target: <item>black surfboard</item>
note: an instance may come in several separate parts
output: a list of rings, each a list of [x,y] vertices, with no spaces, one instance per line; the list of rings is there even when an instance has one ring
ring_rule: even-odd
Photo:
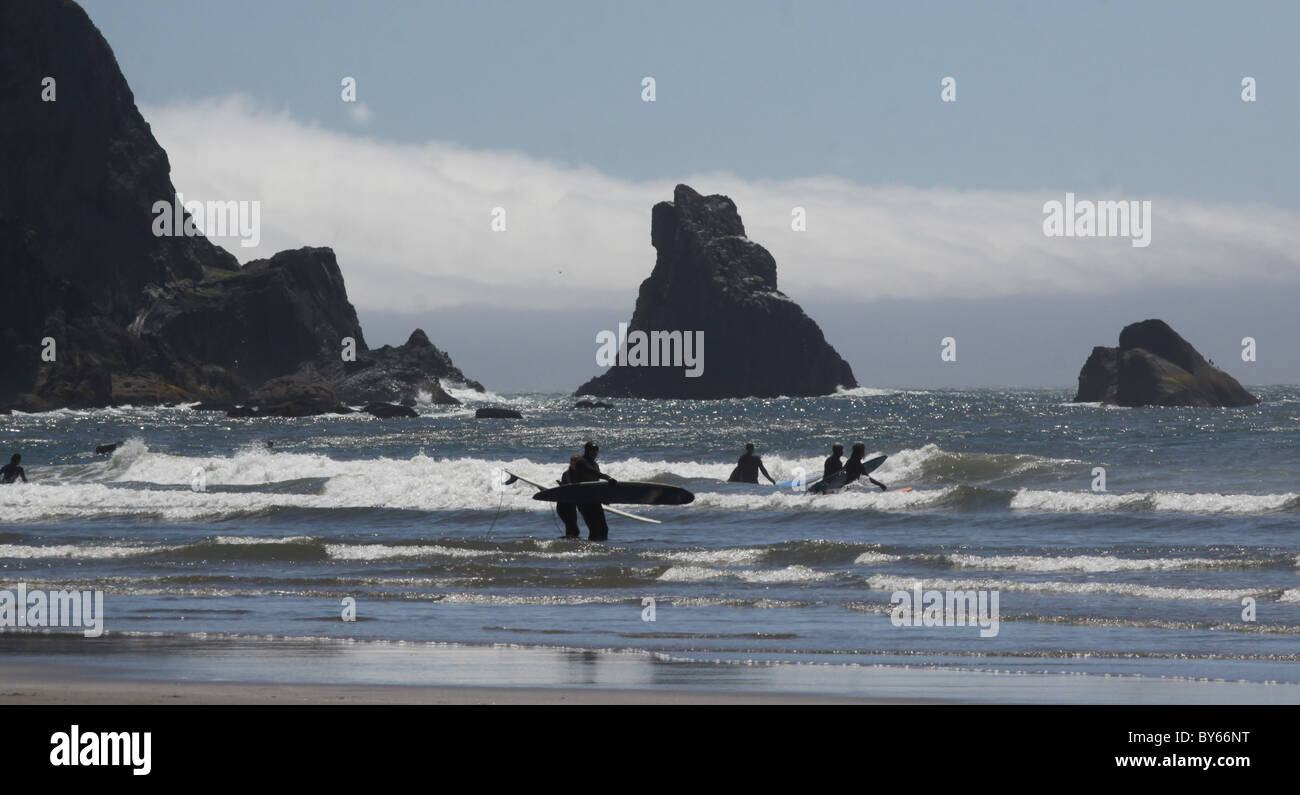
[[[552,502],[617,504],[666,505],[685,505],[696,499],[692,492],[677,486],[647,482],[620,481],[616,484],[599,481],[564,485],[539,492],[532,497],[537,500]]]

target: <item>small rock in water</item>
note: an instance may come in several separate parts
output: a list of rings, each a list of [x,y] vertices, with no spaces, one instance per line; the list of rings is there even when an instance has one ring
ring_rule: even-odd
[[[373,402],[366,405],[361,411],[383,419],[394,418],[410,418],[419,417],[418,413],[411,408],[401,405],[396,405],[389,403]]]

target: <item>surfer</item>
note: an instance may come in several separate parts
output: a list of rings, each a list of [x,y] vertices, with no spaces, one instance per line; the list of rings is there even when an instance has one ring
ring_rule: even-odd
[[[843,452],[843,445],[837,442],[832,444],[832,454],[825,460],[823,474],[823,479],[828,478],[843,469],[844,465],[842,460]]]
[[[565,538],[578,538],[580,534],[580,529],[577,521],[578,509],[576,504],[570,503],[556,502],[556,511],[565,525]],[[568,467],[562,475],[559,481],[560,485],[567,485],[575,482],[574,476],[582,456],[574,453],[571,457]]]
[[[10,484],[19,478],[25,483],[27,483],[24,469],[19,465],[21,461],[21,455],[15,453],[8,464],[0,468],[0,484]]]
[[[775,486],[776,482],[763,466],[762,459],[755,453],[755,444],[751,442],[745,445],[745,452],[738,460],[737,465],[729,477],[729,482],[737,482],[758,484],[758,476],[760,472]]]
[[[853,445],[852,451],[849,461],[843,466],[846,473],[845,485],[851,483],[860,478],[864,477],[873,484],[879,487],[882,491],[887,490],[887,486],[871,477],[867,473],[863,463],[865,455],[865,445],[861,441]]]
[[[605,480],[612,484],[618,484],[615,479],[601,472],[596,460],[600,448],[594,442],[588,441],[584,446],[583,454],[572,466],[571,482],[578,483]],[[580,503],[576,506],[588,528],[588,540],[599,541],[608,540],[608,527],[603,507],[600,503]]]

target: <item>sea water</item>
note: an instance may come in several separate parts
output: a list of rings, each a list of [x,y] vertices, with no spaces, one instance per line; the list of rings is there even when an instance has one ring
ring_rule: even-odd
[[[858,389],[827,397],[696,401],[613,400],[614,409],[578,410],[569,395],[461,393],[463,407],[420,406],[420,418],[381,420],[363,414],[292,419],[236,419],[186,408],[123,408],[0,417],[0,456],[21,451],[30,483],[0,487],[0,587],[104,592],[104,635],[206,643],[253,641],[530,647],[629,654],[705,664],[860,666],[1300,684],[1300,387],[1260,387],[1261,406],[1235,409],[1120,408],[1070,403],[1066,391],[938,391]],[[501,484],[504,469],[550,484],[589,438],[599,443],[603,471],[621,480],[651,480],[685,487],[697,496],[689,506],[625,508],[663,522],[655,526],[611,516],[609,542],[567,541],[551,505],[532,500],[531,487]],[[755,441],[772,478],[816,477],[833,441],[890,456],[873,476],[903,493],[857,484],[831,496],[725,481],[747,441]],[[999,627],[896,620],[897,593],[918,590],[996,595]],[[31,649],[34,637],[59,631],[0,628],[0,647]],[[472,409],[501,401],[522,409],[524,420],[479,420]],[[94,455],[96,445],[124,441],[110,456]]]

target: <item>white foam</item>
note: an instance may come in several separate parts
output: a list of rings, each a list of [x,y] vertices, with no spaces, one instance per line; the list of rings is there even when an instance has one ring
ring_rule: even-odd
[[[955,554],[946,557],[952,565],[965,568],[1018,570],[1043,572],[1072,570],[1094,572],[1100,572],[1240,567],[1248,563],[1244,561],[1220,560],[1201,558],[1123,558],[1103,555],[1047,556],[1014,555],[1000,556],[986,556]]]
[[[924,590],[993,590],[1015,592],[1061,594],[1107,594],[1151,599],[1237,601],[1247,596],[1260,596],[1263,592],[1256,589],[1211,589],[1145,585],[1136,583],[1024,581],[993,579],[970,579],[952,580],[881,575],[873,575],[866,580],[869,587],[875,590],[911,591],[919,580]]]
[[[309,536],[269,537],[225,536],[219,536],[212,539],[213,543],[224,545],[275,545],[309,543],[317,540]]]
[[[439,382],[444,391],[463,403],[507,403],[512,402],[488,390],[481,392],[465,384],[443,379]]]
[[[871,551],[860,554],[853,562],[858,565],[865,565],[897,561],[902,559],[901,556],[878,552]]]
[[[1024,489],[1014,495],[1009,506],[1015,509],[1036,510],[1048,512],[1090,512],[1143,509],[1170,512],[1203,513],[1253,513],[1273,511],[1283,508],[1298,496],[1294,493],[1261,495],[1247,494],[1231,494],[1156,492],[1138,492],[1118,494],[1077,491],[1056,491]]]
[[[338,544],[327,544],[325,548],[328,555],[332,558],[340,560],[370,560],[435,557],[473,558],[500,556],[497,551],[459,548],[437,545],[396,545],[374,544],[360,545]]]
[[[833,397],[879,397],[905,393],[904,390],[887,388],[859,387],[848,389],[841,386],[837,386]],[[906,394],[929,394],[925,392],[917,392],[907,391]]]
[[[705,581],[724,578],[733,578],[752,583],[776,583],[821,581],[832,577],[833,573],[817,571],[803,565],[793,565],[777,570],[757,570],[723,569],[702,566],[689,565],[671,567],[658,577],[659,581],[672,582],[684,582]]]
[[[748,548],[730,548],[728,549],[669,551],[646,553],[647,557],[691,564],[716,565],[743,565],[756,563],[767,554],[767,550]]]
[[[34,545],[0,544],[0,559],[10,558],[15,559],[73,558],[78,559],[104,559],[140,556],[176,548],[164,546],[91,545]]]

